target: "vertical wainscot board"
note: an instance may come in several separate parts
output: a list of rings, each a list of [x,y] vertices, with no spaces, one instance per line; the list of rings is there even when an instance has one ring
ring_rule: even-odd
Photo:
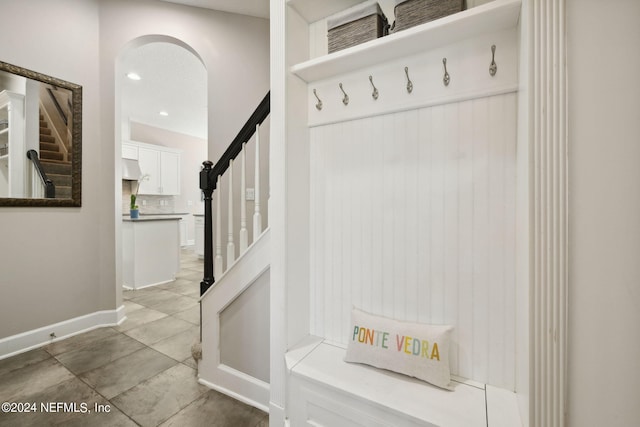
[[[517,93],[503,94],[313,127],[310,131],[310,264],[311,333],[336,344],[347,345],[351,307],[402,320],[454,325],[454,343],[450,361],[453,374],[510,389],[514,388],[515,257],[516,125]]]

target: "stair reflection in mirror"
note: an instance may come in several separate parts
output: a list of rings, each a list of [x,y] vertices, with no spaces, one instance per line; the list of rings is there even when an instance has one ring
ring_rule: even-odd
[[[71,153],[66,151],[64,146],[56,136],[50,127],[49,122],[45,115],[41,111],[40,118],[39,158],[44,171],[48,178],[52,180],[55,186],[55,190],[56,198],[61,198],[66,199],[71,198],[71,185],[72,181],[71,174]]]

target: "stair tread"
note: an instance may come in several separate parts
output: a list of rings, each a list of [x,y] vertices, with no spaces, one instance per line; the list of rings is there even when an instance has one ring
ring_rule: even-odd
[[[40,145],[40,151],[51,151],[58,152],[60,151],[60,147],[58,145],[50,143],[45,142],[41,142]]]

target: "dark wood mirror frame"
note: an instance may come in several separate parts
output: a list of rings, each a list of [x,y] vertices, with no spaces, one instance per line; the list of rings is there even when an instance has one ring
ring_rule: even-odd
[[[71,91],[72,101],[72,112],[73,120],[71,153],[72,152],[71,198],[61,199],[29,198],[0,198],[0,206],[7,206],[62,207],[81,207],[82,156],[82,86],[20,67],[0,61],[0,71],[4,71],[16,75],[24,77]]]

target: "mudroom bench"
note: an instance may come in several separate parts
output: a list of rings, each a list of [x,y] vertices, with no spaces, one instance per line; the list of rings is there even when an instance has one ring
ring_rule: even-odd
[[[471,381],[456,379],[454,391],[447,391],[410,377],[363,365],[344,362],[345,349],[328,343],[317,337],[309,337],[286,355],[287,368],[290,374],[289,395],[291,412],[289,418],[290,426],[392,426],[513,427],[521,425],[515,394],[506,390]]]

